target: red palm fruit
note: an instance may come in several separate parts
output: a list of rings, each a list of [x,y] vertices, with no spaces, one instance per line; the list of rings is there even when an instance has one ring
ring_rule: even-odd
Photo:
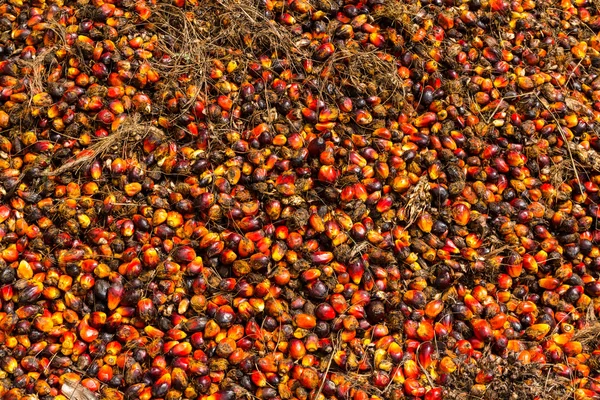
[[[373,385],[374,385],[379,388],[383,389],[387,387],[390,382],[390,376],[386,373],[383,371],[375,371],[372,379]]]
[[[324,251],[317,251],[311,254],[311,256],[312,262],[316,264],[326,264],[330,263],[333,259],[333,253]]]
[[[350,277],[355,284],[359,284],[365,272],[365,266],[361,259],[357,259],[359,260],[352,261],[349,265],[348,264],[347,271]]]
[[[303,239],[301,235],[297,232],[292,232],[288,237],[286,242],[288,246],[289,249],[295,250],[299,249],[302,245],[303,243]]]
[[[512,286],[512,279],[509,275],[503,274],[499,274],[497,280],[498,278],[498,287],[501,289],[506,290],[511,288]]]
[[[543,278],[539,279],[538,283],[541,288],[548,290],[553,290],[557,289],[560,285],[561,282],[557,279],[552,277],[546,277],[548,278]]]
[[[338,314],[342,314],[346,312],[348,308],[348,304],[344,296],[338,293],[335,293],[330,296],[329,302],[334,309]]]
[[[107,298],[108,304],[107,304],[109,309],[112,310],[116,309],[121,301],[124,293],[124,289],[123,285],[117,283],[113,285],[108,289]]]
[[[369,399],[369,395],[364,391],[361,389],[357,389],[352,396],[352,400],[365,400]]]
[[[229,363],[234,365],[238,365],[248,357],[248,355],[245,350],[242,349],[238,343],[238,348],[236,348],[228,358]],[[244,345],[245,348],[248,349],[252,347],[251,341],[247,340],[249,342],[251,342],[247,345]]]
[[[276,373],[278,370],[278,364],[277,366],[278,361],[275,356],[274,354],[269,354],[264,357],[259,358],[257,362],[257,365],[260,370],[261,371],[265,373]]]
[[[216,337],[220,332],[220,330],[219,326],[216,321],[212,320],[209,320],[206,324],[204,332],[204,337],[208,339]]]
[[[172,380],[171,374],[167,372],[162,375],[158,380],[156,380],[152,386],[152,395],[156,397],[165,397],[171,388]]]
[[[478,236],[478,235],[471,233],[470,232],[465,239],[467,245],[471,248],[476,249],[480,248],[483,243],[483,239]]]
[[[239,241],[238,248],[238,255],[243,258],[246,258],[252,255],[255,251],[255,245],[253,241],[249,239],[244,237]]]
[[[231,99],[228,96],[222,95],[217,98],[217,102],[218,104],[223,110],[230,111],[232,107],[233,103]]]
[[[568,356],[570,357],[574,357],[582,353],[583,350],[582,343],[578,341],[570,341],[563,346],[564,353]]]
[[[574,391],[573,396],[575,400],[588,400],[590,399],[595,400],[600,399],[600,395],[596,392],[592,390],[584,388],[579,388]]]
[[[533,274],[537,274],[538,270],[538,263],[537,261],[532,255],[528,254],[524,254],[523,257],[523,266],[525,270],[529,273]]]
[[[367,304],[371,302],[371,297],[368,291],[362,290],[358,290],[352,295],[351,300],[351,302],[353,306],[358,306],[362,307]],[[364,315],[364,310],[362,310],[360,315]],[[359,317],[356,318],[363,318],[363,316]]]
[[[351,316],[358,319],[364,319],[366,314],[363,305],[359,304],[355,304],[351,306],[347,309],[347,313]]]
[[[54,326],[54,324],[51,318],[49,317],[39,316],[33,319],[33,326],[39,331],[47,333],[51,331]]]
[[[566,280],[570,279],[573,275],[573,269],[571,264],[565,264],[557,268],[553,274],[554,277],[563,281]]]
[[[231,326],[235,318],[235,313],[230,305],[223,305],[218,308],[215,317],[216,322],[222,327],[227,328]]]
[[[315,315],[318,319],[322,320],[327,321],[333,320],[336,316],[336,313],[333,307],[328,303],[321,303],[320,305],[316,307],[315,311]]]
[[[539,340],[543,339],[550,330],[551,329],[550,325],[541,323],[543,324],[535,324],[526,329],[525,333],[527,337],[528,337],[534,340]]]
[[[311,329],[315,327],[316,325],[316,319],[313,315],[303,314],[298,314],[294,317],[294,321],[296,325],[300,328],[307,329]]]
[[[433,344],[430,342],[423,342],[418,349],[418,356],[420,364],[423,368],[427,369],[431,366],[433,362],[434,350]]]
[[[457,203],[452,208],[452,215],[454,220],[458,225],[462,226],[466,226],[470,220],[470,210],[466,205],[462,203]]]
[[[164,337],[165,333],[159,329],[156,328],[150,325],[147,325],[144,329],[144,333],[150,337],[153,338],[160,338]]]
[[[353,185],[354,190],[354,197],[359,200],[364,202],[365,201],[366,201],[368,197],[368,193],[367,189],[364,184],[360,183],[357,183]]]
[[[411,359],[409,359],[405,361],[403,368],[404,376],[408,379],[413,379],[417,378],[420,374],[420,370],[418,366],[417,362]]]
[[[419,323],[419,324],[416,332],[419,339],[423,341],[429,341],[434,339],[435,333],[433,325],[429,321],[425,320],[424,320]]]
[[[314,58],[318,61],[323,61],[328,58],[335,52],[335,48],[332,43],[325,43],[318,47],[314,54]]]
[[[315,369],[309,367],[304,369],[298,380],[301,385],[305,388],[311,390],[315,389],[319,386],[320,382],[319,375]]]
[[[267,386],[267,381],[266,376],[261,372],[256,370],[251,373],[250,377],[252,381],[252,383],[258,387],[263,387]]]
[[[433,300],[427,304],[424,311],[426,316],[431,319],[435,319],[441,312],[444,308],[444,302],[441,300]]]
[[[464,302],[467,307],[474,313],[472,314],[478,315],[482,313],[483,311],[483,307],[480,302],[475,299],[471,294],[466,294],[464,297]]]
[[[459,340],[456,346],[456,351],[457,349],[458,353],[470,356],[473,352],[473,348],[471,344],[468,340]]]
[[[355,194],[354,190],[354,186],[350,185],[343,188],[341,193],[340,195],[340,199],[345,202],[349,202],[353,199]]]
[[[419,382],[416,378],[407,378],[404,382],[403,389],[404,387],[404,393],[411,396],[417,397],[421,397],[425,395],[426,391],[426,390]]]
[[[568,377],[572,376],[573,372],[572,368],[564,364],[560,363],[559,363],[553,366],[553,372],[560,376],[564,377]]]
[[[97,374],[97,378],[101,381],[107,383],[105,382],[109,382],[112,379],[113,375],[113,371],[111,366],[106,364],[105,364],[100,367],[100,368]]]
[[[339,174],[338,170],[333,166],[331,165],[322,165],[319,170],[318,175],[318,179],[324,182],[330,183],[334,183],[337,181]]]
[[[347,97],[342,97],[338,102],[339,107],[342,112],[347,113],[351,112],[353,109],[353,104],[351,99]]]
[[[275,272],[274,279],[276,284],[280,286],[284,286],[290,281],[291,277],[290,271],[288,269],[284,268],[278,268]]]
[[[175,389],[180,390],[185,390],[188,386],[189,382],[188,381],[188,377],[184,369],[178,367],[174,367],[171,373],[172,384]]]
[[[425,294],[419,290],[409,290],[405,292],[402,300],[412,307],[418,309],[422,309],[426,307],[427,301]]]
[[[530,363],[531,361],[531,354],[528,350],[524,350],[520,352],[517,358],[517,359],[521,364],[526,365]]]
[[[405,333],[406,336],[411,339],[416,339],[417,337],[418,322],[410,320],[406,320],[403,325],[403,329]]]
[[[502,328],[507,320],[506,314],[502,313],[499,313],[490,319],[490,324],[491,328],[495,330],[500,329]]]
[[[226,337],[219,342],[217,346],[216,352],[219,357],[226,358],[230,356],[236,349],[237,347],[236,343],[232,338]]]
[[[275,237],[280,240],[286,240],[288,236],[289,232],[288,227],[286,226],[280,226],[276,228],[275,233]]]
[[[335,221],[338,226],[344,231],[348,231],[352,228],[354,223],[349,215],[341,211],[336,213],[335,217]]]
[[[187,337],[187,333],[186,333],[180,329],[169,329],[165,335],[168,338],[172,340],[182,340],[186,338]]]
[[[469,339],[469,341],[473,349],[475,350],[473,356],[475,356],[476,355],[478,350],[480,350],[484,349],[485,345],[485,342],[475,337],[473,337]]]
[[[425,212],[418,217],[417,222],[418,227],[424,232],[427,233],[431,232],[432,227],[434,222],[432,216],[428,213]]]
[[[325,228],[325,224],[323,220],[318,214],[314,213],[309,217],[309,223],[312,228],[317,232],[320,233],[325,232],[326,226]]]
[[[99,382],[96,379],[86,378],[81,381],[81,385],[87,389],[93,392],[98,392],[100,388],[101,387]]]
[[[192,247],[188,246],[180,246],[175,249],[173,253],[173,257],[176,262],[181,263],[188,263],[195,259],[196,257],[196,253]]]
[[[1,365],[2,369],[10,374],[13,374],[19,366],[19,365],[16,359],[12,357],[5,357],[2,361]]]
[[[485,384],[491,382],[494,378],[494,373],[491,371],[487,370],[485,371],[479,371],[479,372],[476,376],[475,381],[479,384]]]
[[[395,341],[394,341],[389,344],[389,345],[387,349],[387,352],[394,363],[400,363],[404,355],[402,348],[402,346]]]
[[[80,338],[84,341],[88,343],[92,342],[98,337],[99,333],[97,330],[89,326],[87,322],[87,318],[83,318],[85,319],[82,319],[79,325],[78,333]]]
[[[414,126],[418,128],[424,127],[428,126],[432,124],[437,120],[437,116],[436,114],[431,112],[427,112],[417,117],[413,123]]]
[[[352,316],[353,315],[349,315],[342,318],[342,324],[345,329],[349,331],[354,331],[358,329],[359,327],[359,323],[356,317]]]
[[[384,195],[377,203],[375,208],[378,212],[383,214],[391,209],[394,203],[394,201],[392,197],[388,195]]]
[[[309,353],[313,353],[321,348],[321,345],[319,337],[315,334],[309,334],[304,340],[306,349]]]
[[[304,118],[307,122],[311,122],[313,123],[317,121],[318,117],[316,111],[313,110],[307,107],[303,107],[305,108],[302,108],[301,113]],[[288,141],[289,143],[289,139],[288,137]]]
[[[164,342],[161,340],[156,340],[152,346],[156,346],[157,352],[160,343],[161,347],[162,353],[168,354],[178,343],[177,341],[170,341]],[[144,330],[151,338],[153,334],[154,335],[161,338],[164,337],[164,333],[155,328],[151,327],[152,326],[147,326]],[[162,363],[163,357],[153,359],[153,364],[163,367]]]
[[[139,316],[145,321],[149,321],[156,316],[156,309],[154,305],[150,299],[143,299],[137,302],[137,311]]]
[[[120,341],[124,342],[133,341],[139,338],[140,334],[137,329],[130,325],[121,325],[117,330],[117,337]]]
[[[523,263],[518,263],[516,264],[510,264],[506,266],[506,271],[509,276],[513,278],[516,278],[520,276],[522,272],[523,268]]]
[[[435,334],[439,337],[444,337],[448,335],[452,330],[452,320],[451,315],[447,314],[446,314],[440,318],[439,322],[435,322]]]
[[[442,358],[438,364],[438,371],[444,374],[450,374],[456,371],[457,367],[456,363],[448,356],[446,356]]]
[[[145,266],[151,268],[155,268],[160,262],[160,257],[156,249],[152,247],[145,250],[142,256],[142,261]]]
[[[374,331],[374,337],[379,337],[376,343],[376,349],[382,349],[387,350],[393,344],[395,340],[393,336],[389,335],[389,329],[385,325],[379,324],[374,327],[373,333]],[[382,334],[375,334],[375,330],[380,330]]]
[[[248,239],[255,243],[256,250],[253,250],[251,246],[246,249],[246,252],[251,251],[256,251],[266,254],[268,254],[273,243],[271,239],[267,237],[262,237],[260,236],[265,234],[261,231],[250,232],[246,235]],[[268,226],[264,228],[267,230],[270,228]],[[261,237],[257,240],[254,239]],[[251,257],[252,260],[252,257],[254,254]]]
[[[532,313],[537,312],[537,308],[536,304],[531,301],[528,300],[520,302],[515,311],[517,314],[521,314]]]
[[[425,395],[424,399],[427,400],[442,400],[443,398],[443,388],[439,387],[435,387],[437,388],[433,388],[429,389]]]
[[[477,339],[484,341],[487,341],[491,339],[493,335],[492,329],[488,321],[481,319],[475,319],[471,322],[473,329],[473,331]]]
[[[282,260],[284,257],[287,250],[287,246],[280,242],[276,242],[271,248],[271,256],[273,260],[277,262]]]
[[[265,210],[267,214],[272,221],[278,220],[282,210],[281,203],[277,200],[269,200],[265,205]]]
[[[377,162],[375,165],[375,172],[377,177],[381,180],[387,180],[390,174],[390,170],[388,164],[383,162]]]
[[[349,155],[349,162],[358,166],[362,168],[366,166],[368,161],[357,152],[356,151],[352,151]]]
[[[307,352],[304,344],[301,340],[297,339],[291,339],[289,345],[289,356],[296,360],[302,359],[305,356]]]
[[[19,257],[19,253],[16,246],[17,245],[11,244],[3,250],[0,254],[0,255],[7,263],[11,263],[17,261]]]
[[[0,208],[0,223],[2,223],[8,219],[11,213],[11,209],[9,206],[5,205],[1,205]]]
[[[176,357],[183,357],[188,355],[192,353],[192,345],[188,342],[183,342],[181,343],[176,344],[169,350],[169,354],[170,354]]]
[[[356,240],[359,241],[365,240],[367,237],[368,231],[365,226],[361,223],[357,221],[352,227],[350,232],[352,237]]]

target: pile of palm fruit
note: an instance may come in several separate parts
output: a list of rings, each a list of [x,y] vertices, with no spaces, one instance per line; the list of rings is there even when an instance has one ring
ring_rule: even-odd
[[[193,399],[207,400],[450,399],[600,399],[600,73],[600,2],[593,0],[7,0],[0,5],[0,398],[8,400]]]

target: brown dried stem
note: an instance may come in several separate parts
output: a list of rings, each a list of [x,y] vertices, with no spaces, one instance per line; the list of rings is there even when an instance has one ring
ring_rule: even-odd
[[[99,139],[87,149],[83,155],[67,162],[55,170],[43,172],[44,176],[55,176],[63,174],[76,168],[82,168],[90,165],[94,160],[104,157],[108,152],[120,149],[127,152],[130,146],[134,146],[142,141],[148,134],[153,133],[164,136],[163,132],[148,122],[144,123],[140,123],[139,115],[136,114],[126,119],[112,135]]]

